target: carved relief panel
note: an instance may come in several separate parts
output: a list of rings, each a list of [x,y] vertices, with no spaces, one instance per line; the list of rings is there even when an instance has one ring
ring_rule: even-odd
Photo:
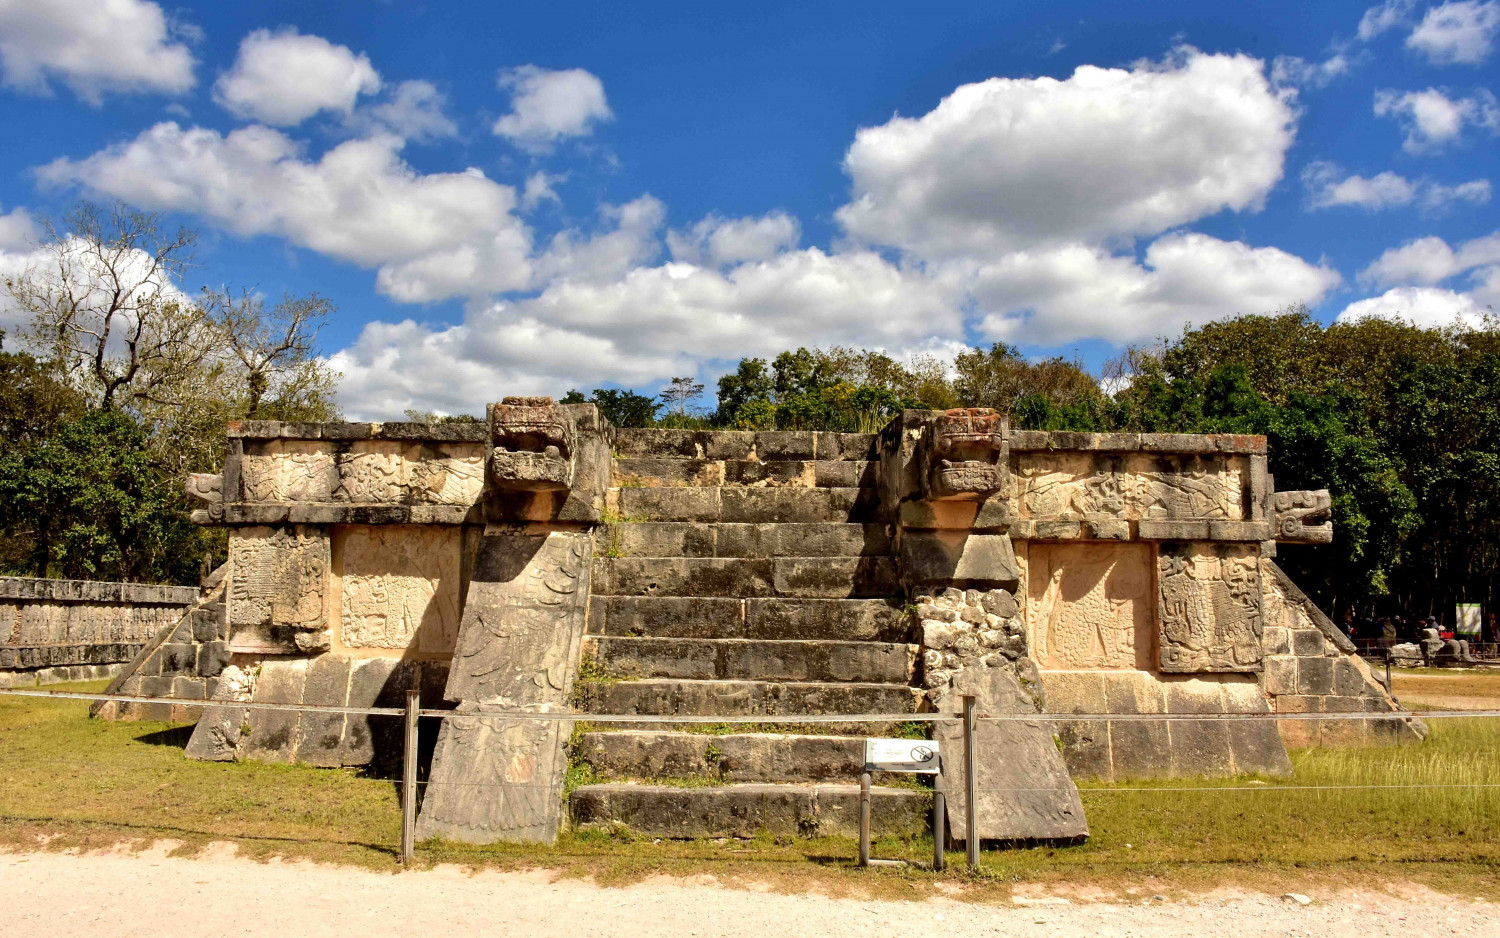
[[[1017,465],[1019,516],[1043,520],[1074,520],[1100,515],[1130,520],[1151,519],[1188,519],[1243,520],[1248,461],[1245,457],[1146,454],[1142,453],[1116,454],[1081,452],[1031,452],[1019,454]]]
[[[233,529],[229,543],[229,564],[228,617],[234,650],[257,651],[313,651],[326,642],[313,637],[322,633],[326,626],[325,605],[330,564],[328,540],[320,528],[297,526],[282,528],[252,526]]]
[[[328,444],[311,441],[287,440],[272,440],[258,445],[255,452],[247,452],[241,459],[240,477],[244,500],[250,501],[284,502],[289,501],[325,502],[331,500],[339,481],[333,454]]]
[[[1078,542],[1033,542],[1026,548],[1027,625],[1033,657],[1043,669],[1150,668],[1152,661],[1153,586],[1151,545],[1142,543]]]
[[[471,505],[478,501],[483,485],[483,444],[447,443],[438,444],[383,440],[361,440],[339,445],[328,441],[272,440],[255,443],[240,460],[240,475],[243,499],[252,502],[308,502],[315,503]]]
[[[457,528],[413,525],[386,526],[340,526],[334,530],[334,555],[339,595],[339,643],[350,649],[385,649],[436,654],[452,654],[459,627],[463,533]]]
[[[1262,670],[1262,627],[1259,545],[1206,543],[1162,544],[1158,562],[1160,645],[1160,665],[1163,672],[1247,672]]]
[[[587,605],[592,539],[588,533],[554,531],[546,534],[488,533],[481,538],[466,599],[458,647],[445,693],[449,700],[486,700],[509,706],[566,703],[577,668]]]

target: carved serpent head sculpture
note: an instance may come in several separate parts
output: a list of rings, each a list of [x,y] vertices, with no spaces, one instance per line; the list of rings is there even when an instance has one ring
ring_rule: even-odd
[[[490,409],[490,424],[493,447],[489,468],[492,485],[503,490],[539,492],[568,490],[572,486],[574,467],[574,428],[570,416],[550,397],[507,397]]]

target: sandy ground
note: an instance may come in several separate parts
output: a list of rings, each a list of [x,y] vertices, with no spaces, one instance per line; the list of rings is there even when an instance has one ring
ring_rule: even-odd
[[[1042,896],[998,908],[946,899],[900,902],[784,895],[705,882],[659,879],[625,887],[603,887],[542,872],[468,872],[455,866],[398,875],[305,863],[260,863],[236,858],[227,844],[193,859],[167,857],[165,848],[134,854],[120,852],[0,854],[0,890],[5,897],[0,936],[198,937],[242,935],[322,936],[524,936],[528,938],[591,938],[596,935],[655,936],[887,936],[942,935],[1129,936],[1373,938],[1377,936],[1493,936],[1500,933],[1500,905],[1412,889],[1396,895],[1359,892],[1317,897],[1306,907],[1290,899],[1223,893],[1183,900],[1079,903]]]

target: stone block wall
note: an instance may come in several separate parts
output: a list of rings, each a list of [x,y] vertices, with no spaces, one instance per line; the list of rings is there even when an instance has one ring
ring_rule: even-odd
[[[174,621],[161,628],[126,667],[122,669],[106,689],[106,693],[135,696],[166,697],[178,700],[205,700],[214,695],[222,672],[230,658],[227,641],[228,631],[224,600],[226,567],[221,567],[205,582],[200,599]],[[91,709],[91,717],[127,721],[192,722],[199,718],[203,708],[182,704],[99,701]]]
[[[1265,661],[1263,689],[1275,713],[1396,713],[1400,711],[1380,679],[1357,653],[1354,645],[1274,562],[1265,561],[1266,598],[1264,639]],[[1390,720],[1317,720],[1303,719],[1279,721],[1280,733],[1289,747],[1407,741],[1425,738],[1426,728],[1418,718],[1394,715]]]
[[[199,597],[198,587],[13,577],[0,577],[0,688],[110,677],[135,657],[165,627],[176,621]]]

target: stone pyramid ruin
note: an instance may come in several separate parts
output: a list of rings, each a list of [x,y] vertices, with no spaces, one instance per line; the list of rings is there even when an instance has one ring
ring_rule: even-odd
[[[188,488],[205,502],[194,520],[231,530],[221,609],[231,658],[188,748],[190,757],[364,765],[396,745],[394,720],[371,716],[243,709],[243,701],[355,706],[396,706],[413,687],[428,707],[452,709],[437,732],[417,833],[462,841],[553,840],[564,827],[618,826],[655,837],[847,834],[855,830],[864,737],[935,734],[947,756],[950,829],[963,836],[962,739],[954,726],[901,720],[904,714],[957,711],[968,694],[982,713],[1018,718],[981,724],[977,742],[980,837],[1000,841],[1075,841],[1088,831],[1073,779],[1289,773],[1288,745],[1415,738],[1422,725],[1403,714],[1338,631],[1274,565],[1277,542],[1328,543],[1327,492],[1274,492],[1263,437],[1019,432],[988,410],[906,411],[877,434],[614,429],[590,405],[507,397],[479,424],[231,424],[225,472],[193,479]],[[876,777],[872,807],[877,834],[918,834],[928,829],[931,793],[900,779]],[[1098,714],[1304,713],[1388,711],[1391,718],[1351,724],[1272,720],[1100,721]],[[879,724],[786,718],[878,714]],[[683,717],[753,717],[753,723],[673,723]]]

